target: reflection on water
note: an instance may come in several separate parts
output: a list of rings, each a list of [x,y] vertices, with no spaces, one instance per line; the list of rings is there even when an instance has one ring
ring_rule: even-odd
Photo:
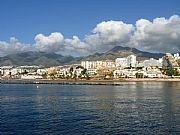
[[[0,105],[1,109],[0,118],[0,134],[24,134],[28,135],[37,134],[50,134],[54,135],[65,134],[136,134],[180,134],[180,82],[122,82],[122,86],[102,86],[85,85],[81,86],[77,85],[43,85],[27,84],[26,85],[20,84],[13,85],[3,84],[0,88]]]

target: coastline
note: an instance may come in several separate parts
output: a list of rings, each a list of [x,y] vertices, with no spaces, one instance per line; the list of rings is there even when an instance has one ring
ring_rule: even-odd
[[[49,80],[45,79],[35,80],[27,80],[23,79],[13,80],[14,79],[8,80],[0,80],[0,84],[51,84],[68,85],[108,85],[123,86],[121,85],[133,82],[180,82],[180,80],[178,77],[177,79],[171,78],[167,79],[157,78],[126,78],[122,78],[124,79],[108,80]]]

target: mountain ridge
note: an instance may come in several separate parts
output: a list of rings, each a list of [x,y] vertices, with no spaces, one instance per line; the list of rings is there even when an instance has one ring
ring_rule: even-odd
[[[56,66],[60,65],[69,64],[80,63],[81,60],[114,60],[119,57],[126,57],[129,55],[135,55],[137,56],[137,60],[142,60],[152,58],[156,58],[156,59],[160,58],[165,54],[161,53],[153,53],[141,51],[135,48],[125,47],[119,46],[117,46],[113,48],[104,53],[95,53],[91,55],[89,55],[85,57],[80,57],[64,56],[60,54],[53,53],[39,52],[34,52],[32,51],[14,54],[9,55],[2,57],[0,57],[0,66],[15,65],[19,66],[22,65],[40,65],[48,67],[52,66]]]
[[[139,60],[139,61],[151,58],[155,58],[156,59],[160,58],[165,55],[162,53],[153,53],[142,51],[139,50],[135,48],[125,47],[119,46],[115,46],[115,47],[104,53],[96,53],[92,55],[86,56],[88,57],[83,58],[83,60],[114,60],[119,57],[126,57],[130,55],[135,55],[137,56],[137,60]]]

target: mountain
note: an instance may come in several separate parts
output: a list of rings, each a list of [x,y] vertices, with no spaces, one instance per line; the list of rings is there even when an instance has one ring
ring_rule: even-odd
[[[57,54],[53,53],[37,52],[22,52],[24,53],[13,54],[5,56],[0,58],[0,64],[1,66],[8,65],[18,65],[16,66],[23,65],[42,65],[47,67],[52,66],[54,66],[66,64],[70,63],[77,59],[71,56],[64,56]]]
[[[152,58],[156,58],[156,59],[160,58],[165,54],[160,53],[156,53],[144,52],[139,50],[135,48],[123,47],[121,46],[117,46],[104,53],[96,53],[92,55],[90,55],[86,57],[80,57],[76,58],[71,56],[63,56],[59,54],[54,53],[36,52],[26,52],[15,54],[8,55],[4,57],[0,57],[0,66],[9,65],[18,65],[16,66],[23,65],[42,65],[47,67],[54,66],[63,65],[65,64],[80,63],[81,60],[114,60],[119,57],[127,57],[127,56],[132,54],[137,56],[137,60],[142,60]]]
[[[83,60],[115,60],[117,58],[130,56],[128,55],[135,55],[137,56],[137,60],[143,60],[151,58],[155,58],[156,59],[160,58],[165,55],[162,53],[153,53],[141,51],[135,48],[125,47],[119,46],[117,46],[108,51],[104,53],[96,53],[92,55],[86,56],[88,57],[83,58]]]

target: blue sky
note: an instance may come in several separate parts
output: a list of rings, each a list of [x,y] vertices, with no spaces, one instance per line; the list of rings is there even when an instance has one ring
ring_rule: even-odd
[[[180,52],[180,0],[0,0],[0,57],[13,53],[23,52],[28,50],[33,51],[40,51],[60,53],[64,55],[70,55],[77,56],[88,55],[97,52],[103,52],[107,51],[115,46],[120,45],[126,47],[134,47],[144,51],[157,52],[164,52],[162,53],[171,52]]]
[[[39,33],[47,34],[58,31],[62,33],[66,37],[70,37],[76,35],[83,39],[85,34],[86,35],[90,33],[95,26],[102,21],[115,20],[122,20],[123,22],[130,23],[134,24],[138,19],[143,18],[151,20],[156,17],[169,17],[175,14],[180,15],[180,0],[0,0],[0,40],[9,41],[9,38],[13,36],[17,37],[21,41],[26,43],[30,43],[34,42],[34,36]]]

